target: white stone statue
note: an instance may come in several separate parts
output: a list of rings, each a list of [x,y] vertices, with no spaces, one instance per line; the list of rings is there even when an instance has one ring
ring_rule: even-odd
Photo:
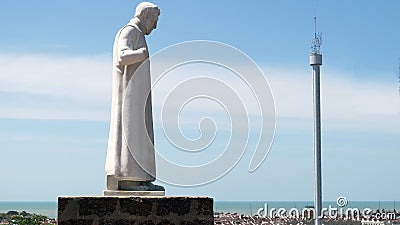
[[[129,23],[119,30],[115,38],[113,50],[113,73],[112,96],[112,106],[110,126],[106,163],[107,185],[107,190],[139,192],[144,191],[164,191],[163,187],[151,184],[155,179],[155,156],[153,143],[154,141],[151,99],[150,91],[151,87],[150,70],[148,47],[146,43],[145,36],[150,34],[156,27],[160,11],[157,5],[147,2],[142,2],[137,7],[134,17]]]

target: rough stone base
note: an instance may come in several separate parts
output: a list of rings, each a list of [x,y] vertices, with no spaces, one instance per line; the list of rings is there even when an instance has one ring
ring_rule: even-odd
[[[213,199],[206,197],[58,197],[58,225],[213,225]]]

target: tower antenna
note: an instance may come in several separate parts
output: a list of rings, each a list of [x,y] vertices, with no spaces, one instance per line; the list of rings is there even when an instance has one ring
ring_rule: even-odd
[[[312,46],[312,53],[319,54],[320,52],[320,48],[322,44],[322,33],[317,33],[317,19],[315,15],[314,17],[314,36]]]
[[[316,36],[316,16],[314,16],[314,38],[318,38]]]

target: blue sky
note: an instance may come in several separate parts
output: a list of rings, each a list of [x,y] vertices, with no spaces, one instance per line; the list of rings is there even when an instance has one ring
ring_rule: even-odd
[[[308,64],[310,48],[313,35],[313,16],[318,16],[318,30],[323,32],[322,100],[323,138],[323,191],[325,200],[334,200],[339,196],[345,196],[350,200],[400,200],[398,175],[400,154],[400,104],[398,71],[400,54],[399,1],[262,1],[154,1],[162,10],[157,29],[147,39],[151,55],[170,45],[189,40],[213,40],[231,45],[241,50],[253,59],[263,71],[275,98],[276,114],[276,134],[270,153],[260,168],[253,173],[247,171],[255,142],[250,138],[249,149],[235,168],[216,182],[198,187],[183,188],[164,184],[169,195],[212,195],[217,200],[312,200],[313,193],[312,86],[311,68]],[[114,1],[58,1],[42,0],[38,1],[2,1],[0,9],[0,155],[1,190],[0,200],[54,200],[61,195],[99,195],[104,188],[104,167],[109,124],[111,93],[111,53],[114,36],[118,29],[130,20],[139,1],[128,0]],[[168,148],[161,131],[156,127],[156,146]],[[188,126],[183,128],[189,136],[197,134]]]

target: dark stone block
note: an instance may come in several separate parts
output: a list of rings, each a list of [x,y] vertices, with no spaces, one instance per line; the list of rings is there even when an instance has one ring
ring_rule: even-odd
[[[165,220],[160,221],[162,222],[157,223],[157,225],[174,225],[176,224],[169,222],[171,221]]]
[[[192,221],[184,221],[179,224],[182,225],[205,225],[209,224],[207,225],[213,225],[214,223],[213,219],[206,221],[208,220],[200,220],[196,219]]]
[[[145,221],[138,224],[142,225],[157,225],[152,221]]]
[[[211,199],[208,200],[210,201],[198,201],[197,214],[198,215],[213,215],[213,200]]]
[[[112,220],[114,219],[110,219],[106,220],[101,220],[99,221],[99,225],[135,225],[137,224],[136,222],[138,221],[134,220],[118,219]]]
[[[194,222],[190,221],[183,221],[179,224],[182,225],[196,225],[199,223],[196,223],[193,221]],[[197,220],[196,222],[198,222]]]
[[[169,213],[169,208],[168,204],[164,201],[160,202],[157,206],[156,211],[156,216],[164,216],[169,214],[170,212]]]
[[[59,197],[58,220],[60,225],[126,225],[164,225],[213,225],[213,199],[204,197]]]
[[[167,198],[163,199],[160,201],[158,201],[157,208],[157,216],[163,216],[167,215],[171,213],[175,213],[181,216],[189,213],[190,211],[191,200],[189,198],[185,198],[181,197],[183,198]]]
[[[120,204],[121,212],[123,213],[127,213],[131,215],[140,216],[148,216],[153,213],[152,212],[153,202],[150,198],[145,200],[142,198],[121,198],[120,200]]]
[[[202,224],[207,225],[205,224],[211,225],[215,224],[214,223],[213,217],[211,220],[196,220],[198,219],[194,220],[194,224]]]
[[[65,209],[68,204],[73,200],[69,199],[63,199],[61,202],[59,199],[58,206],[58,214],[62,213]]]
[[[113,198],[107,199],[105,202],[104,198],[96,198],[92,197],[94,198],[82,198],[78,200],[78,205],[80,206],[79,211],[79,215],[81,216],[92,215],[96,215],[100,217],[105,215],[109,215],[113,213],[115,211],[117,203],[117,199]]]
[[[157,225],[151,220],[148,221],[142,222],[141,221],[140,225]]]
[[[58,222],[58,225],[92,225],[93,221],[93,219],[79,219],[77,220],[69,220]]]

